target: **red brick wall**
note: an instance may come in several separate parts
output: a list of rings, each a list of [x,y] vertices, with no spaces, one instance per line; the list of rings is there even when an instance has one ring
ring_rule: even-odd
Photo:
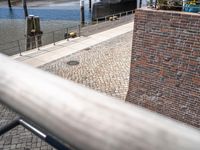
[[[140,9],[135,12],[135,20],[133,42],[132,57],[130,79],[129,90],[127,96],[126,101],[134,103],[184,122],[200,128],[200,15],[196,14],[179,12],[165,11],[161,11]]]

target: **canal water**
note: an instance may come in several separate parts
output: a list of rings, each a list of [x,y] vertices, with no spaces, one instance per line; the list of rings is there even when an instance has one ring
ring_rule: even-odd
[[[34,6],[28,7],[28,9],[29,15],[33,15],[38,16],[41,18],[41,28],[44,33],[46,33],[57,30],[78,25],[80,20],[80,2],[79,0],[75,0],[70,2],[54,3],[53,4],[46,2],[48,3],[44,6]],[[9,42],[21,39],[23,39],[25,34],[25,21],[23,8],[19,6],[14,7],[10,10],[7,5],[2,5],[4,6],[0,6],[0,43],[1,45]],[[85,1],[85,17],[87,22],[91,22],[91,13],[89,9],[89,6],[88,1]]]
[[[39,16],[43,20],[69,20],[78,21],[80,18],[80,5],[79,1],[76,1],[72,2],[68,2],[60,4],[50,4],[46,6],[40,7],[29,7],[28,10],[29,14]],[[0,7],[0,19],[24,19],[24,15],[23,8],[18,6],[17,7],[13,7],[11,10],[6,6],[2,6],[4,7]],[[87,21],[89,18],[90,20],[90,12],[88,9],[88,3],[85,2],[85,9],[86,7],[85,13]]]

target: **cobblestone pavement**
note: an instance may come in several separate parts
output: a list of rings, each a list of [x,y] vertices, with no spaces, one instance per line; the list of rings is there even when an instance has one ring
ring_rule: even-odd
[[[84,85],[91,88],[107,94],[113,96],[117,97],[121,99],[125,99],[126,93],[128,88],[129,72],[130,61],[131,51],[131,43],[130,38],[132,40],[131,33],[129,33],[116,38],[115,38],[103,43],[99,44],[87,49],[83,50],[71,55],[57,60],[47,64],[41,67],[42,69],[62,77],[66,79],[72,80],[76,82]],[[71,66],[67,64],[70,61],[77,61],[80,63],[77,65]]]
[[[23,127],[22,126],[18,126],[5,134],[2,136],[0,136],[0,150],[52,150],[53,148],[40,139],[30,132]],[[12,111],[5,106],[1,104],[0,105],[0,126],[4,125],[15,118],[18,115]]]
[[[65,57],[49,63],[45,65],[40,67],[42,69],[52,73],[60,76],[66,79],[72,80],[76,82],[84,85],[88,87],[99,91],[118,98],[124,100],[128,89],[129,72],[130,64],[131,51],[132,41],[132,31],[123,35],[117,37],[105,42],[99,44]],[[22,127],[20,126],[3,135],[5,136],[0,137],[0,150],[30,150],[49,150],[54,149],[48,145],[44,142]],[[0,105],[0,126],[11,120],[16,116],[16,114],[3,105]],[[70,61],[77,61],[80,63],[77,65],[72,65],[72,66],[67,63]]]

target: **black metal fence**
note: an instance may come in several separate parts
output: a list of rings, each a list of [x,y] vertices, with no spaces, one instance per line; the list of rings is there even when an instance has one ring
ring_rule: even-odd
[[[88,36],[102,31],[105,30],[113,28],[123,24],[126,23],[133,21],[133,16],[134,10],[130,10],[132,11],[128,11],[120,13],[114,14],[96,19],[95,21],[90,22],[86,22],[83,24],[78,24],[75,26],[68,27],[45,33],[42,34],[41,38],[35,37],[37,36],[29,37],[25,37],[22,39],[17,40],[2,44],[0,44],[0,52],[11,56],[19,53],[21,56],[21,53],[27,51],[27,40],[31,41],[30,44],[31,49],[35,49],[36,48],[39,50],[41,46],[44,46],[50,44],[56,44],[56,42],[63,40],[67,40],[72,37]],[[71,33],[75,34],[74,36],[68,35]]]

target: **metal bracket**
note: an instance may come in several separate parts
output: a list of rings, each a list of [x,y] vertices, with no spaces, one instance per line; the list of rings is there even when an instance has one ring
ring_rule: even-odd
[[[40,138],[55,148],[59,150],[71,150],[68,148],[63,144],[55,138],[52,136],[44,133],[39,130],[29,123],[23,119],[19,117],[15,118],[14,120],[7,124],[2,127],[0,127],[0,136],[1,136],[12,129],[18,126],[19,125],[21,125]]]

